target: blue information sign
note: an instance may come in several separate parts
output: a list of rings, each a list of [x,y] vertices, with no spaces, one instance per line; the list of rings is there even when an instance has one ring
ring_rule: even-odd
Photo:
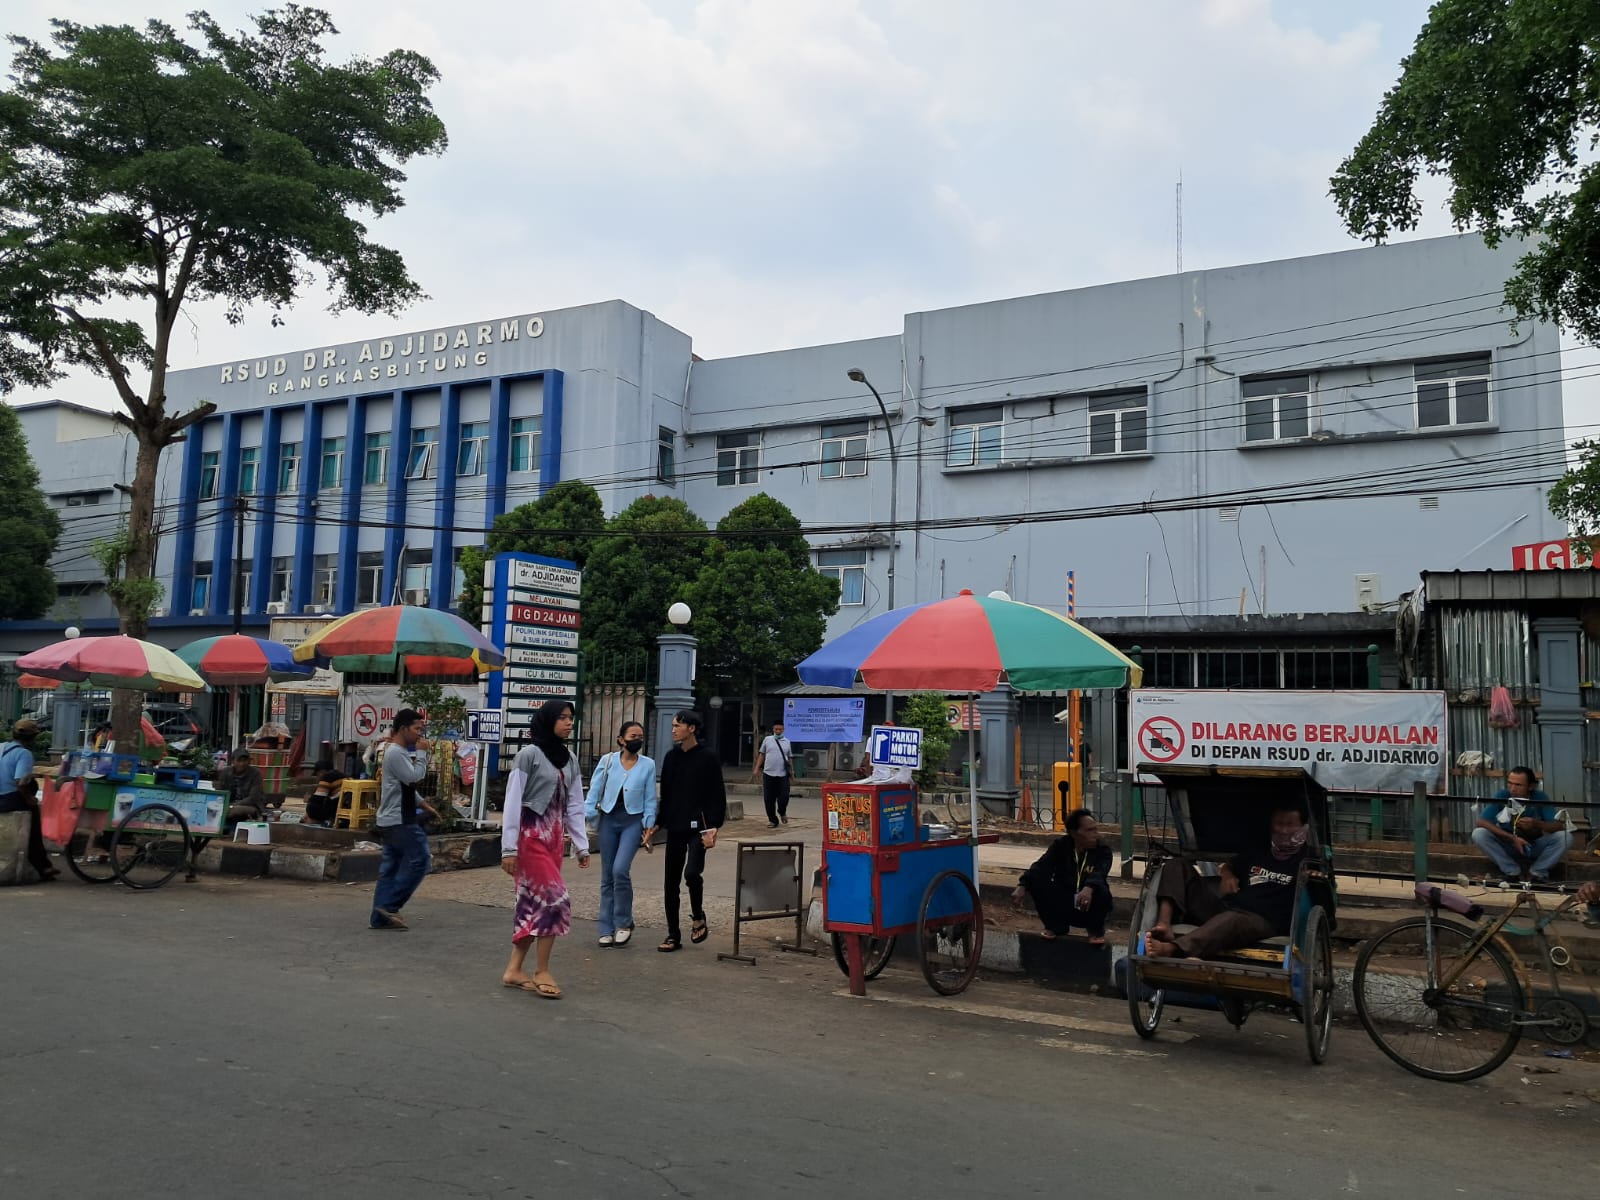
[[[870,760],[873,765],[901,768],[920,769],[922,729],[916,727],[874,726],[871,732],[869,751]]]
[[[497,708],[490,710],[468,710],[466,740],[474,742],[494,744],[500,744],[503,736],[503,712]]]
[[[817,698],[788,697],[784,703],[785,736],[792,742],[811,743],[857,743],[863,735],[865,700],[858,696]]]

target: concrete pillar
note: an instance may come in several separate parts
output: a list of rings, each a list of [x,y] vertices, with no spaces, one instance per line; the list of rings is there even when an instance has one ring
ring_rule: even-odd
[[[981,694],[976,703],[979,725],[979,748],[982,759],[982,770],[979,777],[978,796],[984,810],[1010,817],[1017,800],[1015,741],[1018,727],[1018,706],[1015,695],[1008,685],[1002,684],[994,691]]]
[[[671,729],[673,717],[678,710],[694,708],[693,688],[697,663],[697,639],[688,634],[670,633],[658,635],[659,672],[655,700],[655,715],[651,741],[645,752],[659,764],[662,758],[672,747]]]
[[[1567,618],[1535,618],[1532,623],[1539,661],[1540,701],[1538,716],[1543,789],[1556,805],[1585,801],[1583,750],[1585,722],[1579,676],[1582,630],[1579,620]],[[1507,770],[1518,764],[1504,763]]]

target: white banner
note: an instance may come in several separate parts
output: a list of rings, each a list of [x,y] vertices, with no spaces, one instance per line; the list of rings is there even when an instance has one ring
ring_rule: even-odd
[[[1449,765],[1445,695],[1438,691],[1229,691],[1137,689],[1129,697],[1130,765],[1301,766],[1328,790],[1409,793],[1416,782],[1425,782],[1430,793],[1447,793]],[[1156,782],[1153,776],[1139,776],[1139,782]]]
[[[509,580],[512,587],[556,592],[574,595],[580,594],[581,574],[578,570],[541,563],[513,560],[510,565],[511,570]]]
[[[402,706],[395,685],[359,685],[346,688],[340,703],[340,738],[365,743],[391,732],[395,714]],[[465,701],[469,709],[483,708],[482,688],[470,685],[442,685],[444,696],[457,696]],[[428,728],[428,737],[442,736],[445,730]],[[308,749],[308,758],[315,757]]]

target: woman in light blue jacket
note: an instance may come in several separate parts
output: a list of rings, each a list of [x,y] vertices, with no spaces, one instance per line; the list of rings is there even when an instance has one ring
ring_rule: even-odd
[[[625,946],[631,939],[634,927],[631,864],[647,832],[655,827],[657,808],[656,763],[640,753],[644,744],[644,728],[637,720],[622,724],[617,740],[621,748],[600,758],[585,794],[586,819],[598,824],[598,840],[601,863],[600,947]]]

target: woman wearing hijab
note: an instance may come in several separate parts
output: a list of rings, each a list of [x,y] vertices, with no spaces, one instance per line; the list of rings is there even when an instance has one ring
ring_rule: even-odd
[[[572,839],[580,868],[587,869],[590,857],[584,817],[584,801],[578,764],[565,743],[572,730],[574,715],[572,702],[553,698],[536,711],[531,731],[531,743],[517,754],[507,784],[504,804],[501,867],[516,882],[515,925],[510,958],[502,977],[503,985],[528,991],[544,998],[559,999],[563,993],[548,970],[555,938],[568,934],[571,923],[570,895],[562,878],[563,826]],[[524,966],[530,945],[536,948],[535,972],[529,977]]]

